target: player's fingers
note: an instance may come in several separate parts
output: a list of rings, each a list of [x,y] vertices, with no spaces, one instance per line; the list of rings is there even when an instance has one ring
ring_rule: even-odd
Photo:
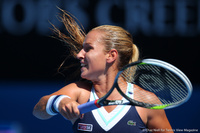
[[[76,106],[74,103],[73,110],[74,112],[73,113],[77,116],[75,117],[80,117],[78,118],[83,119],[84,115],[85,114],[80,114],[80,112],[78,108],[79,107],[77,106],[81,104],[76,104]]]
[[[67,104],[63,106],[62,107],[60,110],[60,114],[65,118],[69,120],[73,118],[72,117],[71,114],[72,110],[69,104]]]
[[[80,112],[78,108],[78,104],[73,104],[73,110],[72,110],[74,115],[77,117],[80,117]]]
[[[69,104],[68,104],[64,107],[66,107],[66,114],[68,118],[69,119],[73,119],[77,117],[77,116],[74,112],[74,107],[72,106],[75,106],[71,103]]]
[[[66,109],[65,114],[66,118],[72,120],[70,119],[74,119],[80,117],[80,115],[79,117],[80,113],[77,107],[78,105],[79,104],[75,102],[71,102],[71,103],[65,105],[65,111]]]
[[[71,110],[68,106],[67,108],[67,105],[63,107],[62,108],[60,112],[61,115],[65,118],[69,120],[71,119],[70,113],[71,115],[70,111],[71,113],[70,109]]]

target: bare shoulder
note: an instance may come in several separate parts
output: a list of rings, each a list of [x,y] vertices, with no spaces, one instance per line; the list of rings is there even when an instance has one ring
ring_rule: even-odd
[[[159,110],[149,109],[140,107],[136,107],[138,113],[143,121],[147,126],[150,129],[171,129],[171,126],[168,120],[164,110],[163,109]],[[161,104],[161,102],[157,96],[152,92],[146,90],[136,85],[134,85],[134,99],[141,102],[155,104]]]
[[[134,99],[141,102],[153,104],[161,104],[161,102],[157,96],[152,92],[146,90],[136,85],[134,85]]]

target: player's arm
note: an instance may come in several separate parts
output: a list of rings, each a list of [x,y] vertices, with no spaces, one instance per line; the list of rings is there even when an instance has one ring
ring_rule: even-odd
[[[76,83],[72,83],[62,88],[56,92],[53,93],[49,95],[43,96],[35,106],[33,110],[33,115],[38,118],[41,119],[48,119],[52,117],[54,115],[49,115],[51,114],[47,113],[46,109],[48,101],[50,98],[50,97],[58,95],[65,95],[69,97],[63,97],[59,104],[59,108],[58,106],[59,111],[65,118],[70,119],[72,118],[70,117],[75,117],[74,114],[76,115],[78,111],[76,108],[77,108],[77,106],[81,100],[83,101],[85,101],[80,98],[80,95],[82,95],[88,91],[87,88],[89,88],[87,83],[83,82],[78,82]],[[75,109],[75,113],[74,111]],[[71,115],[73,116],[70,116]]]
[[[148,129],[152,131],[154,133],[173,133],[173,131],[171,126],[166,115],[164,110],[156,110],[148,109],[147,116],[147,120],[148,118],[147,123]]]

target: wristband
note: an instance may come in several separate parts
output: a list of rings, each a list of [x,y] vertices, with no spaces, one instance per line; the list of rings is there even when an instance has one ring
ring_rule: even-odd
[[[68,98],[71,99],[69,96],[65,95],[59,95],[57,96],[59,97],[55,98],[55,102],[53,104],[53,110],[54,108],[56,113],[57,112],[58,114],[59,110],[58,109],[60,101],[64,98]]]
[[[57,115],[57,113],[53,112],[51,108],[52,106],[53,100],[55,99],[56,95],[54,95],[50,97],[47,102],[46,107],[46,111],[48,114],[54,116],[52,115]]]
[[[52,115],[57,115],[59,111],[58,109],[60,101],[64,98],[68,98],[72,99],[68,96],[64,95],[54,95],[52,96],[48,99],[48,101],[46,107],[46,111],[48,114],[54,116]]]

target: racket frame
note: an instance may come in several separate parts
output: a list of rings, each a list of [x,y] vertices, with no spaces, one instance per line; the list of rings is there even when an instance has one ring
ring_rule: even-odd
[[[184,73],[174,66],[166,62],[160,60],[154,59],[144,59],[139,61],[131,63],[122,68],[121,73],[126,69],[131,66],[138,65],[145,65],[152,64],[166,69],[176,74],[184,83],[188,90],[188,93],[186,97],[178,102],[170,104],[150,104],[137,101],[129,97],[119,88],[118,83],[116,86],[117,89],[120,94],[129,101],[130,101],[130,105],[143,107],[151,109],[168,109],[176,107],[181,105],[189,100],[191,96],[193,89],[192,85],[190,81]]]
[[[151,109],[168,109],[173,108],[179,106],[188,101],[191,96],[192,92],[192,85],[190,81],[184,73],[174,66],[166,62],[160,60],[154,59],[143,59],[129,64],[123,67],[117,74],[115,78],[114,83],[112,87],[107,94],[102,97],[99,99],[94,100],[78,106],[79,109],[81,114],[84,113],[88,112],[95,109],[99,108],[103,106],[116,105],[130,105],[143,107]],[[122,72],[126,69],[131,66],[138,65],[149,65],[147,64],[152,64],[157,66],[162,67],[174,73],[182,79],[188,90],[188,94],[185,98],[178,102],[171,104],[150,104],[138,101],[135,100],[129,97],[122,91],[118,85],[117,80],[118,82],[118,78]],[[122,100],[107,100],[107,96],[108,98],[109,96],[115,88],[116,88],[119,93],[126,99],[130,102],[125,102]]]

